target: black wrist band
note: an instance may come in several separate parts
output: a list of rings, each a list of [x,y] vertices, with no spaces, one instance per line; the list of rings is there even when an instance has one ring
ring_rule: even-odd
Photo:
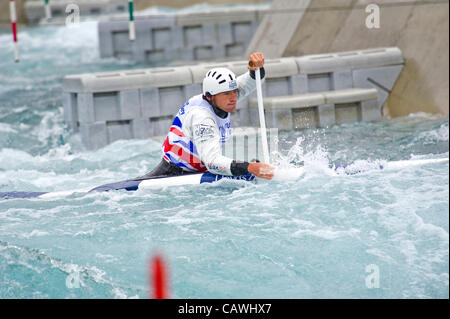
[[[233,161],[231,164],[230,169],[233,176],[236,176],[245,175],[248,173],[248,169],[249,163],[247,162],[238,162],[234,160]]]
[[[265,75],[265,71],[264,67],[261,67],[260,70],[260,78],[263,79]],[[249,70],[250,75],[252,79],[256,79],[255,70]]]

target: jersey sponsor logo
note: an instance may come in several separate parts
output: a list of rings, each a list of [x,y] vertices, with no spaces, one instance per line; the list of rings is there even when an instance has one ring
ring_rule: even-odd
[[[194,134],[195,136],[200,138],[203,140],[209,139],[213,137],[214,137],[214,127],[210,125],[200,124],[194,126]]]
[[[227,170],[227,168],[223,166],[218,166],[211,163],[208,164],[209,169],[217,171],[226,172]]]

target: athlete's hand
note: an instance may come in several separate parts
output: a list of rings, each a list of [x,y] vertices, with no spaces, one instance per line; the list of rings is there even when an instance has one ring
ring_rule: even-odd
[[[274,174],[274,168],[268,164],[262,163],[255,163],[251,162],[253,163],[249,163],[248,170],[250,173],[260,178],[262,178],[270,180],[273,178]]]
[[[251,70],[255,71],[256,70],[259,68],[263,67],[264,63],[264,57],[262,53],[260,52],[255,52],[250,55],[248,65],[248,69]]]

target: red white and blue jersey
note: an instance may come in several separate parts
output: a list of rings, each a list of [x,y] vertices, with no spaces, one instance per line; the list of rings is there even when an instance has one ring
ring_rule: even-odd
[[[225,175],[231,175],[230,166],[233,159],[226,157],[222,155],[222,144],[225,143],[231,134],[230,114],[223,119],[216,115],[211,105],[200,94],[189,99],[180,109],[175,117],[164,142],[162,146],[162,150],[164,159],[180,167],[185,171],[196,172],[202,172],[209,171],[214,174]],[[238,101],[247,96],[256,88],[255,82],[247,72],[237,78],[238,90]]]
[[[162,147],[165,159],[175,164],[186,171],[197,171],[201,172],[209,170],[201,158],[194,141],[195,137],[199,137],[202,144],[208,140],[217,144],[215,137],[217,133],[214,126],[216,126],[220,137],[220,144],[225,143],[231,134],[230,113],[226,118],[222,119],[215,114],[210,104],[202,98],[202,95],[197,95],[188,100],[181,108],[175,117]],[[192,125],[192,121],[196,122]]]

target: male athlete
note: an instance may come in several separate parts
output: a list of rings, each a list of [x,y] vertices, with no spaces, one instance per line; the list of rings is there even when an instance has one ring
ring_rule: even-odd
[[[264,80],[264,57],[262,53],[257,52],[250,55],[248,66],[249,72],[237,77],[231,70],[224,68],[215,68],[207,72],[203,82],[203,93],[192,97],[183,105],[175,117],[167,136],[162,146],[163,157],[160,163],[150,172],[143,176],[136,178],[137,181],[162,176],[174,176],[198,172],[204,172],[208,171],[214,174],[233,176],[238,176],[250,173],[260,178],[273,179],[273,167],[265,163],[247,162],[239,162],[222,155],[221,143],[225,143],[231,134],[230,113],[235,112],[237,102],[251,94],[256,89],[255,72],[260,67],[261,80]]]

